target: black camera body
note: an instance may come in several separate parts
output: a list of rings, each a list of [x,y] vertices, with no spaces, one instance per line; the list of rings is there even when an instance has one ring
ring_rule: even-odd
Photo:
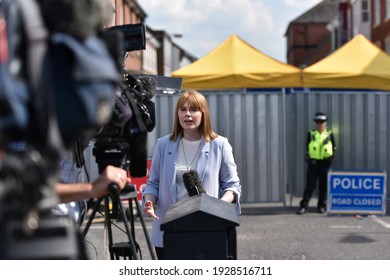
[[[156,124],[155,107],[155,103],[151,100],[155,94],[156,86],[155,79],[151,76],[137,78],[125,73],[122,90],[117,97],[111,119],[109,123],[100,129],[94,138],[94,148],[93,153],[98,164],[99,174],[109,164],[129,170],[132,177],[144,177],[147,173],[147,134],[153,130]]]
[[[152,131],[156,125],[155,110],[155,105],[152,100],[156,93],[157,82],[156,77],[149,75],[141,75],[135,76],[128,73],[122,68],[122,82],[119,91],[115,97],[115,103],[110,121],[99,129],[94,137],[94,145],[93,154],[98,165],[99,173],[109,164],[129,170],[132,177],[144,177],[147,173],[147,133]],[[142,24],[126,24],[128,25],[115,26],[108,28],[108,32],[119,32],[123,38],[123,46],[122,50],[125,58],[128,52],[145,49],[146,45],[145,36],[145,26]]]

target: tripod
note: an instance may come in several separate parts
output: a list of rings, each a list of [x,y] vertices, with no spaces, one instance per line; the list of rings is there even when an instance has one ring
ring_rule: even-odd
[[[153,246],[152,246],[143,216],[136,189],[134,185],[129,184],[120,192],[120,194],[116,185],[109,185],[109,195],[99,198],[94,204],[92,212],[82,233],[82,237],[85,237],[96,215],[103,200],[104,200],[104,216],[105,224],[108,236],[108,247],[111,260],[123,258],[139,260],[140,258],[136,252],[141,250],[135,240],[135,222],[136,216],[134,213],[133,207],[135,206],[140,221],[150,254],[153,260],[157,259]],[[123,223],[128,242],[114,242],[112,230],[113,220],[114,219],[123,221]],[[118,152],[116,149],[115,154],[110,154],[114,151],[101,150],[101,147],[94,147],[94,153],[98,162],[99,172],[101,174],[107,165],[107,161],[99,161],[98,157],[104,155],[106,159],[108,158],[115,159],[115,155],[118,156]],[[127,217],[125,209],[121,200],[127,200],[129,205],[129,217]],[[115,161],[113,165],[121,167],[126,166],[123,163],[119,164]],[[119,152],[123,157],[125,156],[123,152]],[[112,203],[112,207],[110,211],[110,200]]]

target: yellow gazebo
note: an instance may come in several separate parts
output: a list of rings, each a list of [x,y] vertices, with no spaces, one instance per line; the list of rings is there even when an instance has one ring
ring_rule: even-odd
[[[301,70],[294,66],[281,62],[266,55],[256,49],[241,39],[237,35],[233,34],[220,45],[202,58],[172,73],[172,77],[179,77],[183,79],[183,88],[208,89],[257,88],[273,88],[296,87],[301,87]]]
[[[308,67],[303,70],[303,84],[305,87],[318,88],[362,89],[385,90],[390,90],[390,56],[364,37],[360,33],[344,45],[328,56],[316,63]]]

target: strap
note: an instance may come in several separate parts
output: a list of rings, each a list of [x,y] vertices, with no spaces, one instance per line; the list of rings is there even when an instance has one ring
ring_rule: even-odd
[[[125,93],[128,98],[129,102],[130,101],[133,112],[134,113],[136,117],[137,123],[141,132],[146,132],[147,130],[146,126],[143,120],[142,115],[135,101],[133,96],[127,92],[131,89],[126,89]]]

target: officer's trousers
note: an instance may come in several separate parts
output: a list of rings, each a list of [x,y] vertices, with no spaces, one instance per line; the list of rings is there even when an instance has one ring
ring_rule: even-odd
[[[326,208],[327,192],[327,180],[328,172],[330,168],[331,164],[331,159],[319,160],[314,160],[310,159],[308,163],[307,172],[307,179],[306,186],[304,192],[303,197],[300,203],[301,208],[308,209],[309,202],[312,197],[314,191],[316,187],[317,181],[319,186],[318,201],[317,208]]]

